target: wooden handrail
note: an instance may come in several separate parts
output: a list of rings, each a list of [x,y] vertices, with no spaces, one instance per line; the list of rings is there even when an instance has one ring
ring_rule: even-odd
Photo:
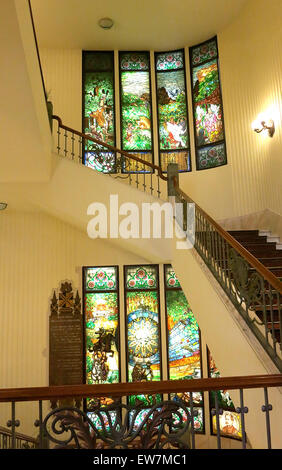
[[[6,402],[29,401],[62,399],[73,397],[77,398],[110,396],[111,397],[119,397],[131,395],[144,394],[195,392],[222,390],[251,389],[255,388],[282,387],[282,374],[275,374],[273,375],[266,375],[244,376],[233,377],[184,380],[174,380],[125,383],[90,385],[57,386],[24,388],[0,389],[0,402]]]
[[[198,211],[212,224],[215,229],[226,241],[230,245],[257,271],[259,272],[262,277],[266,280],[282,295],[282,282],[268,269],[255,257],[242,245],[231,235],[226,231],[210,216],[188,196],[180,189],[177,183],[177,179],[174,177],[174,185],[177,192],[181,197],[189,203],[194,203]]]
[[[152,163],[146,161],[127,152],[110,145],[100,140],[93,138],[93,137],[64,125],[60,117],[52,114],[52,119],[58,120],[59,127],[78,136],[91,141],[106,148],[112,152],[119,153],[124,156],[130,159],[138,162],[149,167],[158,172],[159,177],[165,181],[168,181],[168,179],[163,173],[160,167]]]

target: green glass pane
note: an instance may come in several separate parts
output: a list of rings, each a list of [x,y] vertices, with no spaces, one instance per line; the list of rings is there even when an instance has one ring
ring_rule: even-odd
[[[201,63],[214,58],[217,57],[217,49],[216,40],[213,40],[209,42],[192,48],[192,65],[195,66],[201,64]]]
[[[151,104],[150,77],[149,72],[137,71],[125,72],[121,71],[121,110],[122,132],[122,150],[152,150],[151,111]]]
[[[197,146],[200,146],[220,141],[224,139],[224,135],[222,115],[222,111],[221,96],[218,69],[217,60],[214,60],[193,69],[193,92],[194,112],[196,132],[196,142]]]
[[[126,297],[127,338],[128,370],[128,382],[157,381],[161,379],[160,339],[159,324],[159,317],[158,296],[157,292],[140,291],[138,292],[127,292]],[[161,400],[161,395],[141,395],[129,397],[129,403],[134,404],[153,405]]]
[[[157,268],[154,266],[135,266],[131,267],[126,267],[126,289],[152,289],[157,288]]]
[[[85,286],[86,290],[96,291],[105,290],[117,290],[117,272],[116,267],[92,267],[86,269],[85,274]]]
[[[188,148],[189,144],[187,117],[186,90],[184,70],[157,73],[157,97],[158,107],[159,129],[160,150],[171,149],[181,149]]]
[[[120,53],[120,66],[121,70],[137,70],[141,71],[144,70],[149,70],[150,68],[149,55],[148,53],[139,53],[135,52],[137,53]]]
[[[114,67],[114,57],[113,52],[100,52],[96,51],[98,52],[84,52],[84,70],[87,71],[96,71],[94,72],[103,71],[113,71]]]
[[[156,54],[156,69],[157,71],[168,70],[176,70],[184,67],[184,52],[182,51],[174,51],[176,52],[171,52]]]
[[[165,266],[165,277],[166,287],[169,288],[179,288],[181,287],[174,270],[172,267],[173,266]]]

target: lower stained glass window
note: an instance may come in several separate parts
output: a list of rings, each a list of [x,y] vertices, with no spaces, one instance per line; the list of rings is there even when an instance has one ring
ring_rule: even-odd
[[[120,381],[119,337],[119,320],[118,283],[118,276],[117,267],[107,267],[103,268],[84,268],[84,302],[85,322],[86,366],[86,384],[105,384],[116,383]],[[109,405],[114,401],[107,397],[100,399],[87,399],[87,409],[90,410],[99,404],[102,405]],[[107,283],[102,284],[100,283],[107,279]],[[100,292],[103,287],[104,291]]]
[[[157,266],[125,266],[126,304],[127,358],[127,377],[129,382],[155,381],[161,380],[161,348],[160,331],[159,300],[158,281]],[[129,403],[133,405],[140,404],[145,406],[157,404],[161,399],[161,395],[141,395],[129,397]]]
[[[241,440],[242,438],[242,433],[241,418],[240,414],[235,411],[235,407],[230,395],[226,389],[221,391],[214,391],[210,392],[209,396],[210,404],[210,415],[212,409],[215,409],[215,394],[217,395],[218,403],[219,408],[223,410],[223,413],[219,417],[220,434],[225,437],[229,437]],[[211,378],[216,378],[220,377],[220,373],[215,364],[215,362],[208,348],[207,347],[208,369],[208,376]],[[217,431],[216,416],[211,416],[211,433],[216,435]]]
[[[165,286],[166,306],[168,345],[168,377],[171,380],[202,378],[201,365],[200,331],[197,323],[186,298],[182,290],[179,282],[171,265],[165,265]],[[192,393],[194,411],[198,412],[194,419],[194,427],[197,432],[203,432],[204,428],[203,413],[203,396],[202,392]],[[171,396],[173,399],[182,401],[186,404],[190,404],[190,393],[179,393]]]

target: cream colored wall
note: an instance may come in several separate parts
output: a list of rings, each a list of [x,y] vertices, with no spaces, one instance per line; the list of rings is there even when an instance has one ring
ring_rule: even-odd
[[[281,88],[282,32],[281,26],[282,12],[282,4],[280,0],[272,0],[266,3],[262,0],[249,0],[237,19],[227,28],[218,34],[220,62],[226,131],[229,161],[232,167],[232,173],[230,183],[233,189],[234,215],[242,215],[259,211],[267,208],[282,215],[282,171],[281,148],[282,141],[281,124]],[[260,113],[273,108],[272,114],[276,125],[276,131],[273,138],[265,137],[256,133],[251,130],[251,124]]]
[[[192,110],[190,105],[189,111],[192,163],[193,173],[179,175],[181,186],[194,200],[216,219],[225,219],[263,210],[267,208],[277,213],[282,213],[281,178],[282,174],[281,157],[281,50],[281,0],[269,0],[266,9],[264,0],[250,0],[235,21],[223,31],[218,33],[220,65],[228,156],[228,165],[210,170],[196,171],[193,130],[192,125]],[[41,56],[47,89],[52,89],[51,97],[54,103],[54,112],[60,115],[66,124],[81,129],[81,50],[69,50],[41,49]],[[251,123],[259,113],[273,107],[276,123],[276,132],[273,139],[256,134],[251,129]],[[191,104],[190,76],[188,54],[188,46],[185,50],[186,56],[188,100]],[[157,155],[157,127],[155,103],[153,101],[153,115],[155,150]],[[155,90],[155,77],[152,73],[152,90]],[[118,92],[115,100],[118,108]],[[116,65],[117,69],[117,51],[115,51]],[[154,55],[151,50],[151,63]]]

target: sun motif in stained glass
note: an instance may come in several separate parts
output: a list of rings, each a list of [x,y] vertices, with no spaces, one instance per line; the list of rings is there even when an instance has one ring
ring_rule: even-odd
[[[139,315],[128,324],[128,347],[130,356],[147,359],[153,356],[157,353],[159,349],[158,338],[159,334],[158,329],[158,323],[151,318],[141,314]]]

